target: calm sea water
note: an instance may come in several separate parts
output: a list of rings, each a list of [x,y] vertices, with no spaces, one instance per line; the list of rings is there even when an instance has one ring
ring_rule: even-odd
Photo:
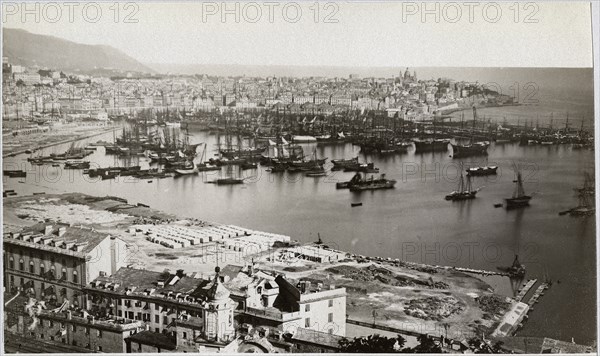
[[[596,339],[596,295],[595,218],[576,218],[558,215],[559,211],[576,206],[578,201],[573,188],[583,185],[585,171],[594,172],[594,153],[588,150],[573,150],[570,145],[552,146],[520,146],[516,144],[494,145],[490,147],[487,163],[499,165],[498,176],[474,178],[473,185],[482,189],[475,200],[464,202],[445,202],[444,195],[457,188],[460,165],[485,164],[485,159],[455,160],[445,153],[415,155],[411,150],[407,154],[381,158],[361,155],[357,147],[347,144],[330,146],[303,145],[307,154],[316,150],[318,156],[332,159],[359,156],[361,160],[372,161],[390,178],[398,181],[394,190],[355,193],[335,189],[335,182],[348,180],[353,174],[338,172],[327,177],[312,178],[297,174],[271,174],[262,167],[254,171],[232,172],[248,178],[244,186],[219,186],[205,183],[226,172],[207,172],[197,176],[135,181],[125,179],[100,181],[83,176],[81,171],[66,171],[48,166],[32,167],[26,163],[27,154],[6,159],[4,165],[17,164],[31,172],[26,179],[4,179],[5,189],[13,189],[20,195],[36,193],[79,192],[95,195],[113,195],[123,197],[134,203],[140,202],[171,213],[289,235],[303,242],[316,241],[318,233],[329,246],[360,254],[404,259],[409,261],[495,270],[497,266],[509,266],[517,253],[528,271],[527,278],[550,278],[556,282],[535,308],[520,335],[545,336],[588,343]],[[530,208],[510,211],[493,206],[513,194],[513,164],[520,165],[525,181],[525,191],[534,195]],[[104,154],[103,147],[87,158],[101,167],[126,164],[148,166],[148,159],[135,157],[125,161]],[[215,149],[216,137],[200,132],[191,132],[190,142],[206,142],[210,151]],[[504,293],[511,294],[510,282],[506,279],[494,286]],[[43,150],[43,154],[65,151],[67,144]],[[81,145],[101,139],[111,140],[112,133],[82,141]],[[361,207],[350,207],[355,202],[364,203]]]

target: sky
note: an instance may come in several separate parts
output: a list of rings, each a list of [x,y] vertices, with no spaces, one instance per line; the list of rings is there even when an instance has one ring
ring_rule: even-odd
[[[389,67],[406,66],[432,67],[437,66],[462,67],[592,67],[591,19],[589,3],[520,3],[516,9],[513,3],[478,3],[471,8],[462,3],[430,3],[346,2],[287,2],[121,3],[76,3],[74,8],[59,2],[54,5],[14,2],[3,2],[2,21],[4,27],[24,29],[34,33],[50,35],[81,43],[110,45],[147,64],[214,64]]]

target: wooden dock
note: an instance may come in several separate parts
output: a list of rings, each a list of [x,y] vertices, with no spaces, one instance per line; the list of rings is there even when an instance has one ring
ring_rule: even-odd
[[[504,272],[480,270],[469,268],[457,267],[453,267],[452,269],[457,271],[470,273],[482,275],[492,275],[505,276],[509,276],[509,274]]]
[[[545,290],[549,288],[549,284],[547,283],[542,283],[536,290],[533,295],[529,300],[527,303],[529,305],[530,309],[531,310],[532,310],[533,304],[537,303]]]
[[[524,286],[519,292],[515,299],[517,302],[521,302],[526,295],[529,291],[535,284],[537,281],[537,279],[531,279],[526,282]]]

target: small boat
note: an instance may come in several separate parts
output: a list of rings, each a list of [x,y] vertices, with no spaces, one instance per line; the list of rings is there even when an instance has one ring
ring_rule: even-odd
[[[496,166],[485,166],[473,167],[466,170],[468,176],[482,176],[493,175],[497,174],[497,171],[498,167]]]
[[[495,209],[496,208],[499,208],[503,206],[503,204],[501,203],[498,203],[494,204]]]
[[[90,163],[89,161],[75,160],[67,160],[65,163],[64,168],[67,169],[89,169],[90,167]]]
[[[323,168],[322,170],[312,170],[305,173],[305,176],[310,177],[317,177],[326,176],[326,172]]]
[[[351,207],[355,207],[362,206],[362,203],[351,203]]]
[[[240,165],[240,166],[242,170],[251,169],[257,169],[258,167],[257,163],[249,162],[245,162]]]
[[[333,165],[332,171],[333,170],[343,169],[349,166],[353,166],[358,164],[359,162],[358,157],[353,157],[355,158],[347,159],[333,159],[330,161],[334,164]]]
[[[349,189],[354,192],[359,191],[372,190],[387,189],[393,189],[396,183],[396,180],[389,180],[385,178],[385,174],[382,174],[379,179],[375,179],[372,175],[370,179],[364,179],[360,178],[360,174],[357,174],[360,180],[352,181],[349,185]]]
[[[4,170],[3,173],[3,175],[13,178],[17,178],[26,177],[27,173],[25,171],[19,170]]]
[[[310,143],[315,142],[317,141],[316,137],[312,136],[304,135],[296,135],[292,136],[292,142],[297,143]]]
[[[184,168],[174,170],[176,176],[189,175],[198,173],[198,171],[195,166],[194,162],[189,162],[191,163],[186,164]]]
[[[244,179],[240,178],[220,178],[213,181],[207,183],[211,183],[219,185],[231,185],[242,184],[244,183]]]

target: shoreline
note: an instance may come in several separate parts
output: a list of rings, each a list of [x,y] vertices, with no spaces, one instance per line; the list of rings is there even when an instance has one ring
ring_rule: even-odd
[[[121,128],[120,126],[118,127],[114,127],[107,129],[102,130],[101,132],[97,132],[97,131],[92,134],[87,134],[83,136],[75,137],[60,141],[41,145],[42,146],[37,146],[33,148],[23,149],[19,149],[18,151],[12,152],[5,154],[1,158],[14,157],[20,154],[27,153],[24,151],[31,149],[35,151],[58,145],[72,142],[86,139],[105,134],[111,132],[115,131]]]

